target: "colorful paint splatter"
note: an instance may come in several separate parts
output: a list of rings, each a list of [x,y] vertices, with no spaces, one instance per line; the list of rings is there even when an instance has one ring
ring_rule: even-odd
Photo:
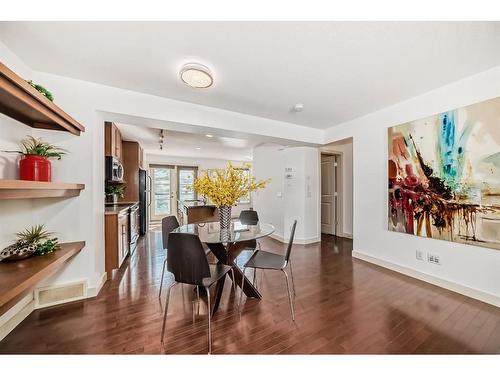
[[[500,249],[500,98],[498,98],[393,127],[388,129],[389,161],[388,172],[389,176],[389,230],[433,238]]]

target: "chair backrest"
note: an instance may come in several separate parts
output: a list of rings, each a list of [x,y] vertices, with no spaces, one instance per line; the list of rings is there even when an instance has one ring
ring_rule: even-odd
[[[239,217],[239,221],[244,225],[257,225],[257,224],[259,220],[258,216],[257,211],[251,210],[243,210],[242,212],[241,210]]]
[[[167,216],[162,219],[162,244],[164,249],[167,249],[168,241],[170,232],[179,227],[179,223],[176,217],[174,216]]]
[[[297,219],[296,221],[295,219],[291,227],[291,231],[288,245],[285,256],[285,261],[288,262],[289,260],[293,244],[294,237],[297,223]]]
[[[201,242],[198,236],[190,233],[170,233],[168,240],[168,254],[167,269],[174,275],[175,281],[195,285],[202,285],[203,279],[211,275],[208,262]]]

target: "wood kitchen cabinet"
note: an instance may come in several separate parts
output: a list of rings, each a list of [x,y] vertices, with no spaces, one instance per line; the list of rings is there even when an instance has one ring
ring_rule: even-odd
[[[129,206],[123,209],[113,211],[110,207],[110,212],[106,212],[105,217],[105,270],[109,280],[112,276],[112,271],[119,268],[130,251],[129,218]]]
[[[123,198],[119,198],[119,202],[139,202],[139,169],[143,167],[143,150],[137,142],[127,141],[122,141],[122,148],[123,158],[122,163],[124,171],[124,181],[126,181],[126,187]]]
[[[123,162],[122,138],[121,134],[117,126],[113,123],[109,122],[105,122],[105,155],[114,157]]]

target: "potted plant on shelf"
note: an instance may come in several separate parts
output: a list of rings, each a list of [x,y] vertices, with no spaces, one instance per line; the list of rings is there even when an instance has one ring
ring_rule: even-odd
[[[3,249],[0,253],[0,261],[11,261],[24,259],[34,255],[45,255],[54,251],[59,247],[58,239],[54,237],[52,233],[48,232],[44,229],[44,225],[37,225],[16,234],[17,236],[17,241],[13,244]]]
[[[225,169],[215,169],[212,176],[206,171],[198,178],[193,183],[193,189],[199,194],[203,195],[209,199],[212,203],[218,207],[219,211],[220,224],[221,234],[230,229],[231,221],[231,208],[236,205],[240,198],[246,196],[251,192],[264,188],[270,180],[261,180],[257,181],[254,177],[249,177],[243,170],[248,169],[248,165],[238,168],[234,167],[230,162]]]
[[[66,152],[66,150],[45,142],[43,142],[41,138],[35,138],[31,136],[27,136],[22,142],[22,152],[23,156],[20,162],[20,180],[42,181],[49,182],[51,181],[51,163],[49,159],[54,158],[60,159]]]
[[[118,197],[123,199],[124,195],[125,185],[113,184],[107,184],[105,188],[106,203],[109,203],[116,204],[118,200]]]

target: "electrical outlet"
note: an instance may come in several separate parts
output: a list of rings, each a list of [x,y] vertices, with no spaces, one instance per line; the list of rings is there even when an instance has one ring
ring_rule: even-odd
[[[438,265],[440,265],[441,264],[439,256],[435,254],[429,254],[431,253],[427,254],[427,258],[428,262]]]
[[[423,251],[419,250],[416,250],[416,259],[419,260],[423,261],[424,260]]]

